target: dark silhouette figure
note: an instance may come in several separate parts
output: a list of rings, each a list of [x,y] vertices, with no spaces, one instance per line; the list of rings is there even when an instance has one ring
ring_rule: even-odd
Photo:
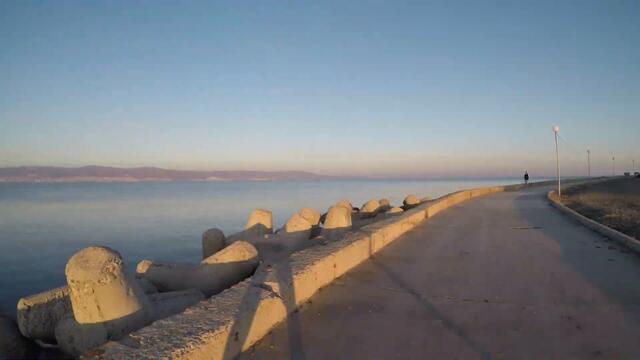
[[[528,184],[529,179],[529,175],[527,171],[525,171],[524,178],[525,185],[526,184]]]

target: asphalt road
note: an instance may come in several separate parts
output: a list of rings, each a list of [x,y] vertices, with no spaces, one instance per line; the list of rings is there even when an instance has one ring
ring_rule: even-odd
[[[563,216],[549,205],[544,196],[546,187],[531,190],[496,194],[470,201],[444,211],[420,225],[367,261],[319,292],[310,302],[251,349],[240,355],[241,359],[581,359],[640,359],[640,258]]]

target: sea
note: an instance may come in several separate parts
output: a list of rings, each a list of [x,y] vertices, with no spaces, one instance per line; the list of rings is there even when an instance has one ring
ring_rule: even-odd
[[[395,205],[401,205],[405,195],[414,194],[420,198],[428,196],[435,198],[457,190],[476,187],[519,183],[520,179],[497,178],[476,180],[460,179],[438,180],[334,180],[312,181],[240,181],[194,182],[82,183],[0,183],[0,312],[14,317],[18,298],[65,285],[64,269],[67,261],[74,253],[85,247],[96,245],[108,246],[120,252],[129,271],[133,272],[137,263],[144,259],[174,262],[199,262],[201,258],[201,233],[216,226],[229,235],[242,229],[252,208],[263,208],[273,211],[274,227],[278,227],[302,207],[312,207],[321,212],[340,199],[349,199],[355,207],[371,199],[387,198]]]

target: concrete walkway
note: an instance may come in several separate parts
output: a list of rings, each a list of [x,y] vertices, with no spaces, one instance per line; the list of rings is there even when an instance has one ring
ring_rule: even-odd
[[[428,220],[320,292],[298,313],[293,315],[254,347],[241,355],[241,359],[581,359],[640,359],[640,258],[565,218],[548,204],[544,196],[546,187],[532,190],[497,194],[470,201],[449,209]]]

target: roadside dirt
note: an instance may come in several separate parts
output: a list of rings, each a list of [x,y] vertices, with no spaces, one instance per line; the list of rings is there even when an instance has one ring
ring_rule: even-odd
[[[605,225],[631,236],[640,239],[640,178],[629,177],[592,184],[577,186],[563,193],[563,203],[581,214]]]

